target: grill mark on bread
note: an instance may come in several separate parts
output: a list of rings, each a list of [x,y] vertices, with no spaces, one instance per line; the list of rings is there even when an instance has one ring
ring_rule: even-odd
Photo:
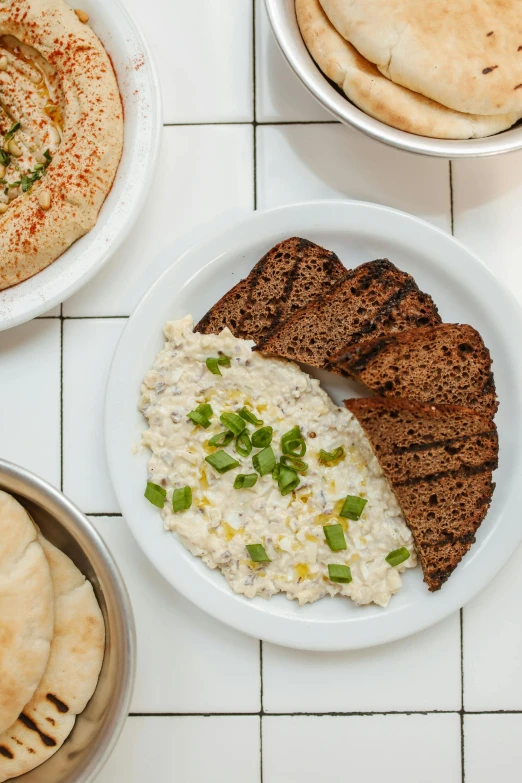
[[[44,744],[49,747],[53,747],[56,745],[56,741],[51,737],[42,732],[38,727],[34,721],[23,713],[21,713],[18,719],[23,724],[29,729],[37,733]]]
[[[0,745],[0,755],[1,755],[10,760],[14,758],[14,756],[8,748],[2,745]]]
[[[60,713],[64,714],[69,711],[69,707],[62,701],[49,692],[46,696],[47,700],[54,704]]]
[[[484,437],[489,438],[493,437],[494,435],[490,429],[476,434],[472,436],[468,435],[464,435],[437,441],[430,441],[423,443],[414,443],[408,446],[393,446],[393,454],[403,454],[424,451],[436,448],[443,448],[450,447],[457,443],[463,444],[469,442],[474,438]]]
[[[468,478],[478,475],[482,473],[496,469],[498,465],[496,460],[488,460],[478,466],[463,466],[457,469],[450,469],[446,471],[441,471],[437,473],[422,475],[409,478],[402,481],[396,481],[394,486],[400,486],[404,487],[411,486],[422,483],[434,483],[445,477]]]

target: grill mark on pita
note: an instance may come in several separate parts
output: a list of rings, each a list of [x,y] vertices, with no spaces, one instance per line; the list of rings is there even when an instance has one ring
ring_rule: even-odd
[[[23,713],[21,713],[18,719],[23,724],[29,729],[36,732],[40,737],[43,743],[48,747],[52,747],[56,746],[56,741],[51,737],[43,733],[31,719]]]
[[[486,75],[493,71],[494,69],[498,68],[498,65],[494,65],[496,66],[491,66],[487,67],[482,70],[482,74]]]
[[[69,707],[55,696],[49,692],[46,697],[50,702],[54,704],[60,713],[66,713],[69,711]]]
[[[0,745],[0,755],[1,755],[8,759],[12,759],[15,757],[14,756],[9,749],[2,745]]]
[[[407,446],[393,446],[392,454],[402,454],[411,453],[429,450],[433,448],[442,448],[450,446],[454,444],[460,443],[464,444],[475,438],[493,438],[497,436],[494,430],[487,430],[470,435],[465,435],[437,441],[428,441],[424,443],[413,443]]]
[[[512,89],[516,90],[522,87],[522,83],[518,84]]]
[[[493,36],[494,31],[491,31],[487,33],[487,37],[491,36],[492,34]]]
[[[429,483],[434,483],[445,477],[458,477],[467,478],[497,469],[497,460],[489,460],[477,466],[462,466],[458,468],[426,475],[413,477],[400,481],[395,481],[395,486],[413,486],[422,482]]]

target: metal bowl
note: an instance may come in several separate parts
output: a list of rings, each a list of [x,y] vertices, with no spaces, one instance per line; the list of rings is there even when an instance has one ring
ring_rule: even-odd
[[[520,124],[510,129],[484,139],[456,140],[445,140],[420,136],[396,129],[371,117],[351,103],[322,73],[310,55],[302,39],[295,15],[295,0],[265,0],[266,8],[277,43],[289,63],[304,85],[320,104],[344,124],[354,127],[371,137],[392,146],[415,153],[446,158],[459,158],[495,155],[516,150],[522,148],[522,128]]]
[[[124,582],[110,553],[102,540],[84,514],[55,488],[27,470],[0,459],[0,488],[14,495],[31,514],[47,539],[68,555],[91,582],[104,617],[106,632],[106,648],[100,677],[95,691],[84,712],[78,716],[73,732],[57,753],[42,765],[16,779],[28,783],[88,783],[96,777],[107,760],[120,734],[127,716],[134,682],[136,654],[135,628],[132,610]]]

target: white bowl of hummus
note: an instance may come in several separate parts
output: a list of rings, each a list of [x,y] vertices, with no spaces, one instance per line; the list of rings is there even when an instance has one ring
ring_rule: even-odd
[[[76,11],[63,0],[6,0],[0,6],[0,330],[14,326],[43,313],[73,294],[101,268],[128,233],[143,205],[154,174],[161,129],[161,102],[157,75],[149,52],[135,23],[118,0],[85,0]]]

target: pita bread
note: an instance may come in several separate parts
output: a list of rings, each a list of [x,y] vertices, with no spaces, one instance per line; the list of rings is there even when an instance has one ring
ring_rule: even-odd
[[[54,626],[54,607],[52,583],[48,564],[41,546],[37,540],[37,533],[26,511],[11,495],[0,490],[0,725],[0,731],[7,729],[16,719],[25,705],[31,698],[47,666]]]
[[[314,60],[324,73],[339,86],[353,103],[369,115],[391,126],[407,132],[435,138],[458,139],[480,138],[500,132],[512,126],[519,118],[518,114],[480,116],[454,111],[391,81],[381,74],[377,67],[360,55],[355,48],[337,32],[322,9],[319,0],[296,0],[296,13],[303,39]]]
[[[45,761],[59,749],[73,728],[77,714],[81,713],[95,690],[103,660],[105,640],[104,621],[91,585],[67,556],[39,535],[39,542],[48,561],[54,590],[55,614],[55,630],[47,667],[40,683],[32,698],[11,727],[0,735],[0,783],[31,770]]]
[[[389,79],[456,111],[482,115],[515,113],[522,114],[522,17],[520,4],[514,0],[451,0],[321,0],[322,7],[337,31]]]

